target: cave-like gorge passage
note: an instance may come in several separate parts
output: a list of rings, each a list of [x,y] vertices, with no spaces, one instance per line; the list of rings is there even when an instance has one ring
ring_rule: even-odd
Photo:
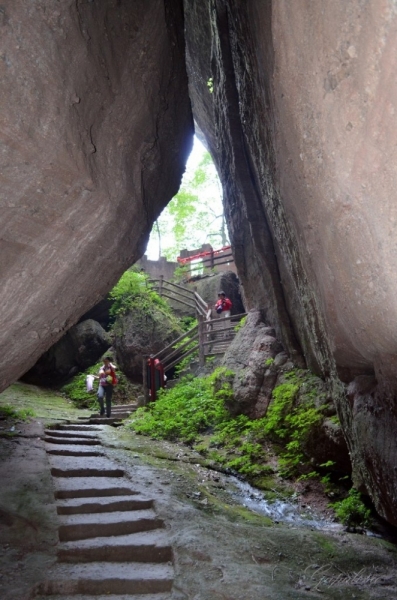
[[[205,137],[223,184],[225,208],[235,259],[249,309],[260,308],[295,362],[332,381],[334,398],[351,456],[355,483],[368,491],[380,515],[397,526],[397,408],[397,278],[396,205],[397,11],[393,0],[356,1],[224,0],[92,0],[38,1],[4,0],[0,8],[1,48],[1,229],[0,246],[1,356],[0,391],[24,374],[50,346],[111,288],[122,272],[142,255],[154,220],[178,189],[196,125]]]

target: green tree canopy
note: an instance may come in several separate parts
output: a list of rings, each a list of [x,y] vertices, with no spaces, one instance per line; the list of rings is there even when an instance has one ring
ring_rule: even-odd
[[[199,247],[204,243],[211,243],[215,248],[229,244],[229,239],[224,216],[221,187],[213,161],[209,152],[204,151],[197,167],[193,170],[188,168],[179,191],[164,210],[154,225],[148,247],[157,247],[159,256],[162,255],[174,261],[182,248],[193,249]]]

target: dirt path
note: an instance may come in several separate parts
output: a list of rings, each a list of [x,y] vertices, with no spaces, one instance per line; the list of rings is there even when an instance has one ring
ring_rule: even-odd
[[[232,502],[224,477],[191,462],[195,457],[182,447],[133,435],[129,430],[100,425],[95,429],[73,429],[65,423],[58,429],[51,429],[51,441],[44,433],[43,420],[35,419],[27,424],[17,424],[15,437],[0,440],[0,600],[62,599],[67,600],[128,600],[170,599],[175,600],[279,600],[320,598],[335,599],[395,599],[397,595],[395,572],[397,557],[395,546],[382,540],[344,533],[319,532],[307,528],[277,524]],[[153,594],[152,581],[170,585],[173,579],[172,592]],[[149,587],[136,586],[138,580]],[[173,566],[168,565],[172,550]]]

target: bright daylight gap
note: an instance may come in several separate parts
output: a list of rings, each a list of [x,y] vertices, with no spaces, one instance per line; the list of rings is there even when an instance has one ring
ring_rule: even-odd
[[[199,139],[195,136],[192,150],[186,165],[186,170],[178,193],[170,202],[154,224],[147,247],[146,254],[149,260],[158,260],[161,255],[174,262],[182,249],[192,250],[200,247],[205,243],[211,244],[214,249],[220,248],[230,243],[227,228],[225,221],[222,200],[222,188],[211,156]]]

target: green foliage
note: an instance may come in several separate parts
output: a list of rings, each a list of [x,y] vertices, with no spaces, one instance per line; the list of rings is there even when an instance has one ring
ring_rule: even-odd
[[[335,461],[329,460],[330,461],[326,461],[326,462],[319,465],[322,468],[330,468],[334,466],[335,465]]]
[[[221,400],[214,398],[211,385],[208,378],[199,378],[191,376],[186,376],[175,386],[169,390],[160,390],[159,398],[156,402],[138,410],[130,421],[130,427],[137,432],[150,435],[156,439],[180,440],[191,444],[200,433],[211,429],[228,416]]]
[[[273,389],[273,400],[268,409],[265,431],[274,441],[283,442],[283,449],[280,453],[279,466],[283,475],[287,477],[299,472],[301,466],[305,464],[307,460],[305,453],[305,445],[312,431],[321,424],[323,420],[322,407],[317,408],[315,404],[315,398],[318,397],[317,380],[306,371],[300,370],[294,370],[285,374],[286,381]]]
[[[219,366],[211,375],[201,378],[185,377],[174,387],[160,393],[160,399],[155,403],[137,412],[130,422],[130,427],[138,432],[158,438],[184,441],[195,445],[196,449],[210,459],[242,474],[258,485],[269,480],[269,468],[265,449],[269,438],[279,446],[279,467],[282,475],[302,474],[302,464],[306,470],[305,478],[318,476],[317,472],[307,470],[308,461],[305,452],[305,444],[311,432],[323,419],[321,408],[315,408],[314,397],[319,394],[313,388],[316,381],[305,370],[286,373],[285,382],[274,388],[273,397],[266,416],[253,420],[245,415],[231,416],[226,407],[233,402],[233,388],[234,372]],[[330,460],[325,465],[330,466]]]
[[[289,429],[287,424],[286,419],[299,389],[298,384],[288,383],[284,383],[274,388],[272,396],[274,401],[270,404],[267,415],[267,420],[265,429],[267,434],[276,434],[277,437],[282,438],[286,437]]]
[[[87,392],[86,387],[86,377],[88,374],[97,375],[103,362],[98,362],[84,372],[76,375],[66,384],[61,387],[60,391],[70,399],[79,408],[90,408],[93,410],[98,407],[97,398],[95,392]]]
[[[181,327],[184,332],[188,332],[188,331],[196,326],[197,326],[198,322],[196,317],[186,316],[180,318],[179,322]]]
[[[244,316],[234,327],[234,331],[237,332],[245,325],[247,318],[247,316]]]
[[[371,511],[364,504],[361,498],[361,494],[354,488],[351,488],[347,497],[344,500],[329,504],[335,511],[336,516],[343,524],[349,528],[364,527],[369,525],[371,521]]]
[[[160,237],[163,241],[162,246],[162,254],[170,260],[175,260],[182,248],[199,248],[204,242],[209,242],[215,246],[224,246],[229,244],[229,240],[222,202],[222,194],[218,176],[210,154],[205,151],[197,168],[192,172],[186,172],[179,192],[170,202],[161,214],[151,235],[150,244],[160,243]],[[185,279],[186,272],[180,271],[175,276],[179,281]]]
[[[10,405],[6,404],[7,405],[0,406],[0,418],[7,419],[13,419],[25,421],[30,417],[34,417],[35,413],[32,409],[28,408],[24,409],[16,409]]]
[[[109,294],[112,304],[110,311],[111,317],[115,318],[119,315],[125,314],[126,312],[139,310],[140,313],[150,314],[155,307],[171,318],[173,318],[173,314],[168,304],[164,298],[160,297],[158,293],[153,290],[149,282],[146,274],[145,274],[132,269],[125,272]]]
[[[233,371],[224,367],[219,367],[213,371],[213,372],[208,378],[209,383],[212,387],[215,399],[219,400],[225,404],[233,398],[233,394],[232,383],[235,375]]]
[[[214,78],[210,77],[207,82],[207,87],[210,93],[212,94],[214,90],[214,86],[213,79]]]
[[[190,270],[189,266],[183,264],[179,264],[175,269],[173,274],[172,281],[179,283],[187,282]],[[172,261],[179,252],[174,246],[171,250],[165,250],[164,255],[167,259]]]
[[[265,367],[269,367],[274,364],[274,358],[271,357],[269,358],[265,361]]]

